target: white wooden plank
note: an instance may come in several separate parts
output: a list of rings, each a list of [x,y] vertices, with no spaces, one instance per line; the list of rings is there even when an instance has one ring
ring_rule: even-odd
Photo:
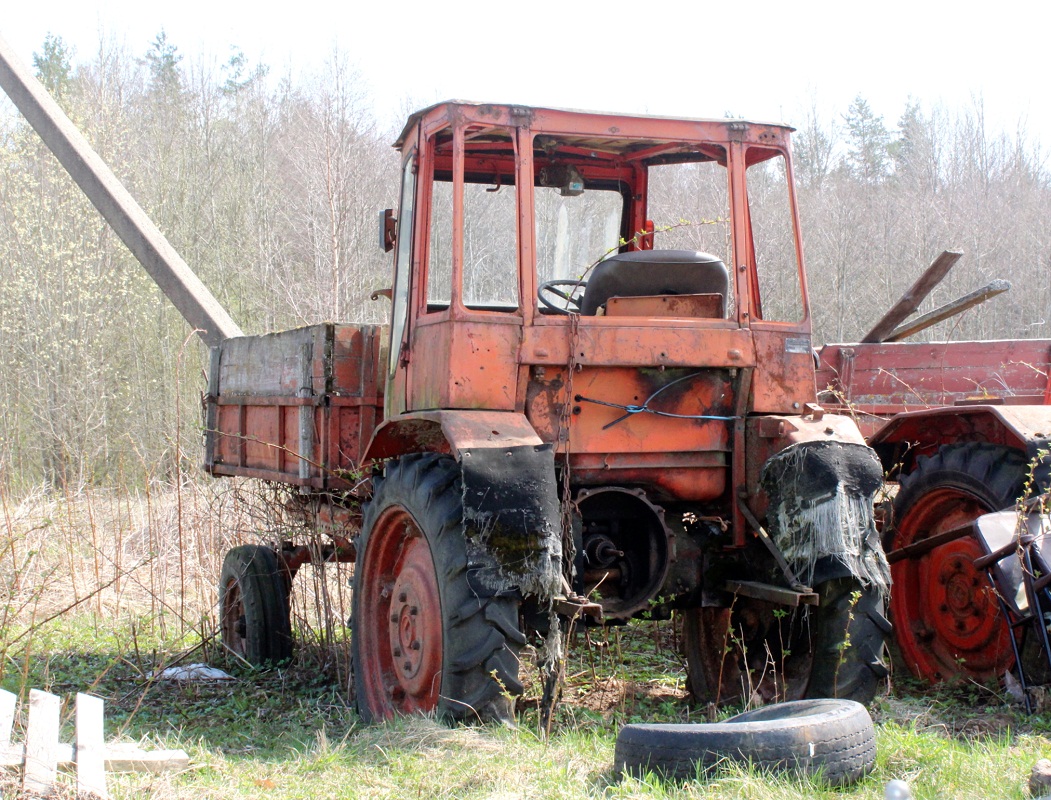
[[[32,796],[48,795],[54,786],[57,770],[61,699],[56,696],[33,688],[30,692],[29,710],[27,724],[25,770],[23,782],[23,793]]]
[[[158,773],[186,769],[189,764],[189,755],[183,750],[144,751],[135,743],[113,743],[105,748],[105,769],[109,772],[147,772]],[[25,748],[19,744],[13,744],[6,749],[0,749],[0,767],[20,767],[25,759]],[[56,749],[57,765],[62,766],[75,764],[74,747],[68,744],[59,744]]]
[[[76,695],[76,741],[75,753],[77,769],[77,795],[94,795],[104,800],[108,798],[105,774],[104,709],[104,700],[82,693]]]
[[[108,746],[106,750],[106,769],[111,772],[145,772],[158,773],[186,769],[189,764],[188,754],[181,750],[146,751],[133,744],[116,743]]]
[[[0,750],[3,750],[11,741],[11,736],[17,699],[16,695],[5,690],[0,690]]]

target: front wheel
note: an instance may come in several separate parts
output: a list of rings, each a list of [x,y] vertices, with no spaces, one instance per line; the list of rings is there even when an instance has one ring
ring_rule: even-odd
[[[374,479],[374,495],[364,511],[352,597],[352,653],[357,707],[367,722],[405,714],[436,714],[457,719],[511,719],[511,696],[520,693],[518,652],[526,640],[519,628],[517,597],[482,597],[468,584],[460,469],[452,458],[433,454],[409,455],[386,466],[385,477]]]

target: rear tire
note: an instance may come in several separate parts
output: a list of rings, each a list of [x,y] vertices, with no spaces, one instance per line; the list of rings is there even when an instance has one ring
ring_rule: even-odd
[[[293,650],[289,614],[289,600],[276,555],[272,549],[258,545],[242,545],[229,550],[224,558],[219,585],[219,613],[222,644],[228,649],[254,666],[276,666],[288,661],[292,656]]]
[[[885,641],[892,627],[884,615],[883,600],[877,590],[863,587],[854,576],[830,580],[816,587],[821,605],[778,621],[768,603],[737,609],[701,608],[684,611],[683,646],[686,659],[688,688],[695,702],[723,704],[741,699],[743,684],[755,689],[766,699],[838,698],[869,704],[889,672],[883,660]],[[743,680],[742,666],[750,664],[754,681]],[[727,635],[727,624],[733,623],[736,637]],[[741,653],[741,636],[749,638],[743,645],[749,652]],[[761,673],[764,677],[761,683],[753,683]],[[774,667],[768,662],[772,654]]]
[[[511,596],[482,597],[468,585],[460,468],[451,457],[432,454],[413,454],[387,464],[384,477],[373,479],[374,496],[365,508],[354,578],[351,643],[357,707],[367,723],[406,714],[434,714],[455,719],[512,720],[511,696],[521,693],[518,652],[525,641],[518,624],[519,599]]]
[[[1008,628],[987,577],[973,568],[973,561],[985,553],[975,538],[968,536],[936,548],[916,558],[899,560],[891,566],[892,580],[891,608],[899,650],[907,668],[917,677],[935,681],[960,677],[981,682],[996,679],[1014,663]],[[1029,464],[1021,451],[990,444],[970,442],[943,446],[934,456],[919,458],[912,473],[902,476],[893,507],[893,525],[889,538],[888,553],[975,520],[980,515],[1012,506],[1024,492]]]

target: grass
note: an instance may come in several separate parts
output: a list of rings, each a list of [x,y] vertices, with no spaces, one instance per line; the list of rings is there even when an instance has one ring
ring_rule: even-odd
[[[832,790],[817,782],[729,767],[702,781],[666,782],[654,776],[624,778],[611,771],[618,726],[633,721],[699,721],[686,702],[674,622],[647,623],[606,631],[577,631],[567,665],[564,697],[550,739],[539,735],[538,683],[531,684],[519,708],[518,727],[448,727],[426,718],[363,726],[349,701],[345,639],[341,624],[346,615],[346,571],[303,569],[294,612],[303,646],[291,667],[265,672],[254,671],[222,654],[214,639],[214,583],[222,551],[236,543],[279,535],[279,530],[260,531],[263,519],[291,526],[276,498],[245,485],[226,483],[154,488],[148,497],[100,491],[61,497],[37,496],[17,502],[0,498],[0,686],[24,696],[30,688],[46,688],[70,702],[76,691],[90,691],[107,699],[106,732],[110,740],[138,741],[150,748],[183,748],[191,755],[191,768],[182,774],[113,776],[109,784],[116,798],[486,798],[880,798],[889,779],[908,780],[916,798],[1023,798],[1032,764],[1051,750],[1051,717],[1020,715],[995,692],[969,685],[929,691],[904,682],[872,708],[879,742],[876,772],[850,789]],[[202,661],[226,669],[236,680],[210,684],[175,684],[154,680],[156,670],[176,662]],[[15,797],[16,774],[0,772],[0,794]],[[66,707],[64,739],[70,742],[72,707]],[[324,585],[326,603],[306,602]]]

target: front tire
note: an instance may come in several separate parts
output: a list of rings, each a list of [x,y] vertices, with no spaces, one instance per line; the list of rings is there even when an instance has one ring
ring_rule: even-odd
[[[482,597],[468,585],[460,468],[451,457],[432,454],[411,454],[387,465],[384,477],[374,479],[374,496],[365,508],[355,570],[352,603],[352,654],[357,707],[367,723],[406,714],[434,714],[455,719],[511,720],[511,696],[523,691],[519,679],[519,650],[526,641],[518,626],[519,598],[510,596]]]
[[[892,628],[884,614],[883,601],[878,589],[863,586],[857,578],[846,577],[829,580],[816,587],[821,605],[778,619],[770,604],[734,604],[733,609],[711,608],[686,609],[683,624],[683,646],[686,659],[688,688],[694,702],[723,704],[741,699],[744,688],[751,688],[769,701],[832,698],[870,703],[889,671],[883,661],[884,643]],[[753,674],[749,678],[742,673],[747,669]]]

